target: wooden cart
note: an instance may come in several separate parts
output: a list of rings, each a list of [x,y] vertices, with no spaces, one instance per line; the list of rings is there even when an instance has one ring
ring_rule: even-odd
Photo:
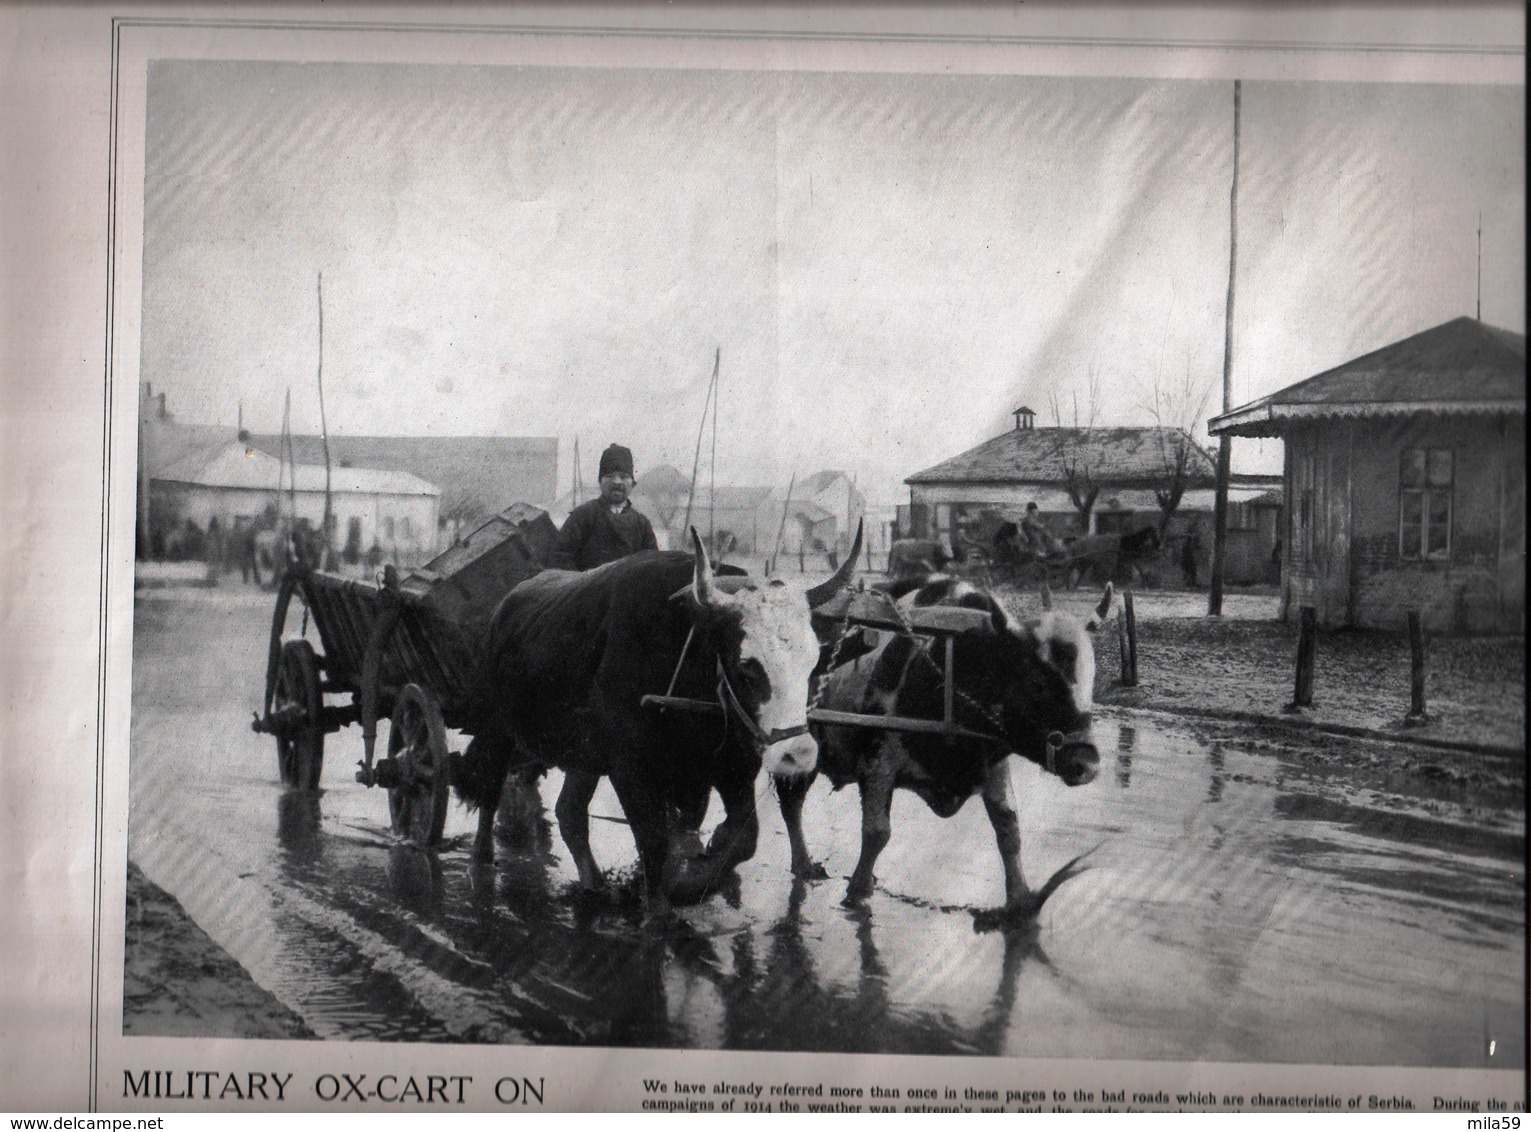
[[[355,780],[387,790],[392,829],[421,846],[439,842],[451,791],[445,728],[471,731],[474,670],[488,623],[497,604],[513,586],[538,571],[556,536],[556,528],[542,510],[519,503],[499,514],[425,566],[401,576],[390,566],[376,583],[297,566],[289,570],[279,585],[272,624],[262,711],[253,719],[253,729],[275,737],[281,780],[292,789],[317,790],[322,768],[325,736],[353,723],[361,723],[364,749]],[[378,719],[390,719],[387,757],[375,758]],[[303,604],[302,625],[296,636],[286,636],[293,597]],[[318,634],[320,651],[306,637],[310,617]]]

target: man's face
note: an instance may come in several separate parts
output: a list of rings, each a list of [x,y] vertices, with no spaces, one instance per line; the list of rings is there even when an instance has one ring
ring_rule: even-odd
[[[625,471],[616,471],[600,476],[599,481],[602,500],[609,506],[617,506],[627,501],[635,482],[633,477]]]

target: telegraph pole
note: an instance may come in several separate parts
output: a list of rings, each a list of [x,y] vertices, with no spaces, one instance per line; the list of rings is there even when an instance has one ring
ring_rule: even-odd
[[[1232,380],[1231,376],[1235,303],[1238,163],[1240,134],[1241,80],[1235,79],[1233,91],[1233,166],[1230,196],[1230,256],[1226,302],[1223,371],[1223,414],[1232,410]],[[1216,490],[1214,508],[1214,543],[1209,591],[1208,616],[1221,616],[1226,553],[1228,493],[1231,470],[1231,437],[1225,433],[1219,437]]]

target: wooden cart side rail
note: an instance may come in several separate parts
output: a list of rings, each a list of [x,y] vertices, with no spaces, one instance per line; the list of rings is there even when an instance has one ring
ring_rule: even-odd
[[[456,629],[438,616],[430,604],[406,590],[330,574],[315,574],[310,585],[311,604],[328,656],[332,678],[339,683],[374,683],[366,673],[374,626],[388,605],[398,610],[377,659],[376,682],[403,684],[414,683],[430,688],[441,700],[448,715],[453,714],[457,690],[468,676],[472,661],[464,644],[455,639]]]
[[[360,678],[360,720],[362,727],[364,750],[363,770],[369,785],[374,759],[380,691],[379,686],[382,654],[403,610],[395,592],[384,591],[378,599],[384,604],[381,613],[373,623],[364,652]]]
[[[848,620],[851,625],[896,632],[909,632],[938,637],[955,635],[971,631],[982,631],[992,626],[992,618],[988,612],[963,607],[927,606],[899,609],[889,597],[874,590],[848,593],[816,609],[815,613],[833,620]]]
[[[263,700],[262,715],[269,716],[272,710],[286,618],[292,595],[299,583],[299,575],[290,571],[283,575],[277,594],[273,615],[268,654],[268,662]]]

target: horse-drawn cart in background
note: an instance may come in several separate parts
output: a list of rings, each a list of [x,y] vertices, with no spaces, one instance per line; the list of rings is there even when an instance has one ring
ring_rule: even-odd
[[[278,590],[271,633],[263,706],[251,726],[275,737],[281,782],[296,789],[315,790],[320,780],[325,736],[353,723],[361,723],[365,753],[355,777],[361,784],[387,789],[393,831],[421,845],[434,845],[441,835],[451,791],[445,728],[472,731],[473,678],[484,634],[496,605],[513,586],[540,570],[557,530],[542,510],[519,503],[500,513],[423,567],[400,575],[390,566],[377,584],[296,565],[285,574]],[[284,639],[293,595],[304,603],[303,627],[298,636]],[[387,757],[374,758],[378,719],[390,719]],[[310,615],[323,650],[317,653],[306,634]],[[326,704],[326,695],[349,696],[347,703]]]
[[[989,585],[1004,583],[1025,587],[1074,590],[1087,577],[1097,583],[1130,581],[1134,572],[1141,577],[1162,548],[1158,527],[1150,523],[1134,531],[1066,535],[1049,546],[1040,547],[1026,537],[1018,521],[1004,509],[987,509],[971,520],[957,540],[958,571]]]

